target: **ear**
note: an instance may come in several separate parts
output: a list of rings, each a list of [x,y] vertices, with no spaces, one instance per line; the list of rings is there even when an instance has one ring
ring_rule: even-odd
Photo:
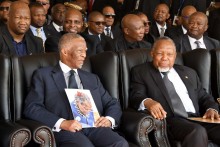
[[[129,34],[129,29],[128,28],[124,28],[123,30],[125,34]]]
[[[207,24],[204,29],[204,32],[207,31],[208,27],[208,24]]]
[[[65,56],[67,55],[67,49],[61,49],[61,54]]]
[[[153,59],[153,51],[151,51],[150,54]]]
[[[169,19],[170,15],[168,12],[166,19]]]

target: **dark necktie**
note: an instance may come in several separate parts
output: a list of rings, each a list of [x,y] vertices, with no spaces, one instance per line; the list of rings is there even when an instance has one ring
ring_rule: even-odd
[[[165,32],[165,28],[161,27],[163,28],[159,28],[161,29],[160,37],[163,37]]]
[[[75,72],[74,70],[70,70],[69,83],[68,88],[78,89],[77,82],[76,84],[75,74],[74,76]]]
[[[180,98],[176,92],[175,88],[174,88],[173,84],[168,78],[168,72],[162,72],[163,76],[164,74],[163,80],[168,92],[173,108],[175,114],[182,117],[187,118],[188,116],[188,114],[187,114],[182,102]]]
[[[197,40],[196,42],[195,40],[195,44],[198,46],[195,48],[201,48],[200,44],[201,42]]]

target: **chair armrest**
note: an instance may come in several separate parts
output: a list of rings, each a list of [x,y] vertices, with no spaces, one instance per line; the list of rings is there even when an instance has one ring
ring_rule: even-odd
[[[8,121],[1,121],[0,124],[0,142],[0,146],[3,147],[14,147],[14,146],[18,147],[22,147],[26,145],[31,139],[31,134],[30,130],[23,126],[19,125],[19,124]]]
[[[122,117],[120,130],[122,130],[122,131],[125,136],[125,138],[131,142],[132,142],[139,146],[151,146],[148,136],[148,133],[152,131],[154,128],[154,118],[151,116],[145,113],[142,113],[134,111],[124,111]]]
[[[51,129],[47,126],[39,122],[31,120],[23,119],[19,120],[16,122],[25,126],[30,129],[33,137],[33,140],[37,143],[41,145],[41,147],[56,147],[55,138],[53,133]]]

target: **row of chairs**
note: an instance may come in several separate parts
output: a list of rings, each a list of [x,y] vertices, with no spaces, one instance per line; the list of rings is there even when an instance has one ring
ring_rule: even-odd
[[[21,57],[9,57],[2,55],[0,55],[0,103],[0,127],[1,135],[0,146],[5,147],[21,147],[25,145],[33,147],[37,146],[46,147],[56,147],[54,136],[50,128],[38,122],[25,119],[22,114],[24,101],[30,87],[32,74],[36,69],[48,66],[52,66],[56,65],[59,59],[59,55],[56,53],[47,53]],[[152,60],[150,54],[150,50],[144,49],[136,49],[119,52],[120,53],[108,52],[101,53],[87,58],[82,68],[87,71],[97,74],[105,87],[113,97],[118,98],[121,104],[123,111],[122,119],[120,128],[117,131],[124,136],[132,147],[142,146],[146,147],[151,146],[159,146],[168,147],[170,146],[166,132],[166,121],[164,120],[160,121],[155,119],[146,112],[137,112],[130,108],[129,99],[130,71],[133,66]],[[220,51],[218,49],[210,51],[202,49],[198,49],[184,54],[178,54],[176,61],[177,64],[188,66],[196,70],[201,80],[203,86],[207,92],[212,93],[217,97],[220,92],[220,81],[216,83],[220,78]]]

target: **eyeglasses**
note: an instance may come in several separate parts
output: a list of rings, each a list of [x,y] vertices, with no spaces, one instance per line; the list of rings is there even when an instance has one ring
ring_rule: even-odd
[[[188,16],[181,16],[185,19],[188,19],[190,17]]]
[[[46,5],[50,3],[44,2],[36,2],[42,5]]]
[[[114,18],[115,16],[115,14],[105,14],[103,15],[107,18],[112,18],[110,17]]]
[[[144,21],[144,26],[148,26],[146,25],[151,26],[151,22],[149,21],[145,22]]]
[[[95,25],[100,26],[101,25],[105,26],[106,24],[106,22],[96,21],[98,22],[94,21],[89,21],[95,23]]]
[[[9,7],[0,7],[0,11],[9,11]]]

